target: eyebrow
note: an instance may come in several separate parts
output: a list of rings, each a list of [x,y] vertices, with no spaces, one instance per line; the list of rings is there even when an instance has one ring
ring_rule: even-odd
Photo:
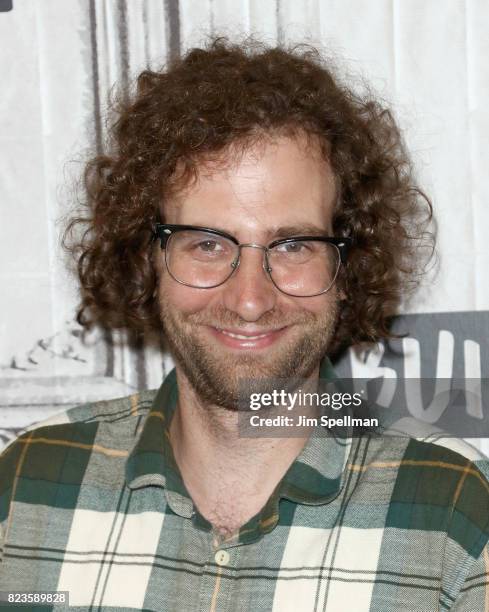
[[[282,226],[270,230],[269,232],[275,239],[309,235],[314,236],[326,236],[330,233],[327,229],[316,226],[316,225],[305,223],[306,224]]]

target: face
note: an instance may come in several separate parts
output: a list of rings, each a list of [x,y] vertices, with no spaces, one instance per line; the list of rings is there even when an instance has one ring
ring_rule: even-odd
[[[159,278],[158,293],[162,324],[181,379],[189,384],[202,402],[230,409],[236,408],[239,379],[286,378],[308,378],[315,374],[334,331],[338,312],[338,291],[334,285],[326,294],[307,298],[286,296],[274,286],[263,267],[263,250],[243,247],[239,267],[223,285],[210,289],[191,288],[178,283],[169,275],[164,262],[164,252],[157,246],[156,263]],[[316,142],[282,136],[255,145],[239,155],[229,157],[229,163],[208,163],[200,166],[197,181],[165,203],[163,217],[166,223],[197,225],[223,230],[233,235],[242,243],[255,243],[266,246],[274,239],[315,232],[331,236],[335,189],[333,175]]]

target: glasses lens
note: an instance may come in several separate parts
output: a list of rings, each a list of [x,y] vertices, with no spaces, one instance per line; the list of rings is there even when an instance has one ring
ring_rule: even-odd
[[[293,241],[275,246],[269,253],[269,263],[271,270],[270,275],[275,285],[282,291],[290,295],[304,297],[317,295],[325,292],[330,289],[336,278],[340,265],[340,256],[339,251],[335,245],[319,241]]]
[[[165,254],[168,271],[179,282],[198,288],[210,288],[222,284],[233,272],[232,264],[238,257],[239,249],[231,240],[215,234],[198,230],[186,230],[172,234],[168,240]]]

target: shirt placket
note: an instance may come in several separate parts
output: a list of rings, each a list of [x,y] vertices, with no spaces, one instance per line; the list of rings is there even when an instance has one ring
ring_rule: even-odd
[[[234,580],[239,563],[241,546],[234,537],[226,541],[221,540],[211,530],[208,535],[208,554],[202,574],[199,612],[236,612],[236,603],[232,596]]]

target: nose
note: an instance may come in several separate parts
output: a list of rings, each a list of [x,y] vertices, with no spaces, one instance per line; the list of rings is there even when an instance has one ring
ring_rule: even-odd
[[[274,286],[264,268],[264,252],[262,248],[252,245],[242,245],[239,267],[223,287],[224,295],[224,304],[226,308],[235,312],[244,320],[251,322],[258,321],[263,314],[273,309],[276,303],[278,290]]]

